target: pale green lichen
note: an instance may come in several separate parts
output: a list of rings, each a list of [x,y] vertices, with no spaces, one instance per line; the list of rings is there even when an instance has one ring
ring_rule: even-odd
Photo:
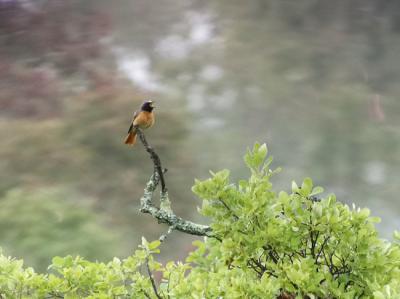
[[[177,230],[183,232],[194,235],[205,236],[212,236],[212,232],[210,227],[205,225],[198,224],[181,218],[175,215],[170,207],[170,201],[167,193],[162,194],[160,200],[164,207],[160,208],[157,207],[153,204],[152,199],[155,190],[158,184],[158,175],[152,175],[150,179],[145,188],[144,193],[141,199],[141,204],[140,211],[143,213],[147,213],[151,215],[159,221],[159,223],[165,223]]]

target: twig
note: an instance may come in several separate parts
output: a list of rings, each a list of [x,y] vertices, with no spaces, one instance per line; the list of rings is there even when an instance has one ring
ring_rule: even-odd
[[[325,238],[316,257],[315,259],[315,263],[318,263],[318,260],[325,246],[330,238],[330,236],[329,236]]]
[[[169,299],[170,297],[170,288],[171,274],[173,272],[170,272],[168,276],[168,280],[167,291],[167,295]]]
[[[149,266],[149,261],[147,257],[146,259],[146,266],[148,274],[149,277],[155,294],[158,299],[162,299],[162,298],[158,293],[158,291],[153,277]]]
[[[236,219],[234,220],[239,220],[239,218],[232,210],[225,202],[224,200],[223,200],[219,197],[218,199],[224,206],[233,216]]]
[[[275,264],[277,264],[279,260],[279,255],[277,259],[276,255],[275,257],[273,253],[274,250],[269,246],[263,245],[265,246],[262,246],[263,249],[268,252],[269,257],[272,259]]]
[[[163,234],[159,237],[159,241],[162,242],[164,242],[168,235],[172,233],[172,232],[175,228],[175,226],[173,225],[169,227],[167,232],[164,234]]]

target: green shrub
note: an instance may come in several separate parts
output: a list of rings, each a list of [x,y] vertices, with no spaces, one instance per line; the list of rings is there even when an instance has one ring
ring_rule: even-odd
[[[54,257],[49,274],[36,274],[31,268],[23,269],[22,262],[0,256],[0,293],[7,298],[207,298],[400,298],[400,259],[399,234],[395,233],[395,241],[391,243],[378,238],[374,224],[379,219],[369,216],[369,209],[351,208],[337,201],[333,194],[319,199],[315,196],[323,192],[322,188],[313,186],[311,179],[307,178],[300,186],[293,182],[291,193],[281,192],[277,194],[272,189],[270,178],[276,172],[269,169],[272,158],[265,160],[267,153],[266,145],[257,145],[245,155],[245,161],[251,172],[250,178],[234,184],[229,182],[229,171],[225,170],[213,174],[210,179],[196,182],[193,191],[204,201],[200,212],[211,219],[211,225],[215,237],[193,242],[197,249],[190,253],[185,263],[171,262],[163,265],[155,261],[154,254],[159,252],[160,240],[149,243],[144,239],[140,248],[131,256],[122,261],[116,258],[107,264],[89,262],[79,257]],[[155,273],[161,277],[160,283],[153,282]]]

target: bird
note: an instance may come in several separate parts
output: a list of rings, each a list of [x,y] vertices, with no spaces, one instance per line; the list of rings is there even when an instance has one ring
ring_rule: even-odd
[[[133,146],[136,142],[136,138],[137,128],[145,129],[149,128],[154,125],[155,119],[154,113],[153,111],[155,107],[153,101],[149,100],[143,103],[140,109],[134,112],[133,119],[128,131],[128,134],[125,139],[124,143]]]

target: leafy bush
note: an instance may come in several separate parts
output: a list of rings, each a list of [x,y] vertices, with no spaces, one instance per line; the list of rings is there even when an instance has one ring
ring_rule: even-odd
[[[154,256],[159,250],[160,240],[149,243],[144,239],[140,248],[131,256],[122,261],[116,258],[107,264],[89,262],[79,257],[54,257],[49,274],[36,274],[31,268],[23,269],[22,262],[1,256],[0,261],[0,293],[7,298],[198,298],[396,298],[400,295],[400,261],[399,234],[395,233],[394,243],[379,239],[374,224],[379,219],[369,216],[369,209],[351,208],[337,201],[333,194],[319,199],[315,196],[323,191],[321,187],[314,187],[309,177],[299,186],[292,182],[292,193],[281,192],[277,194],[272,189],[270,178],[276,172],[269,169],[272,158],[265,160],[267,153],[266,145],[257,145],[245,155],[245,161],[251,172],[250,178],[234,184],[229,182],[229,171],[225,170],[213,174],[210,179],[196,182],[193,191],[203,199],[202,214],[211,218],[211,225],[215,237],[193,242],[197,249],[190,253],[185,263],[171,262],[163,265],[155,261]],[[154,282],[156,274],[161,278],[159,283]]]

